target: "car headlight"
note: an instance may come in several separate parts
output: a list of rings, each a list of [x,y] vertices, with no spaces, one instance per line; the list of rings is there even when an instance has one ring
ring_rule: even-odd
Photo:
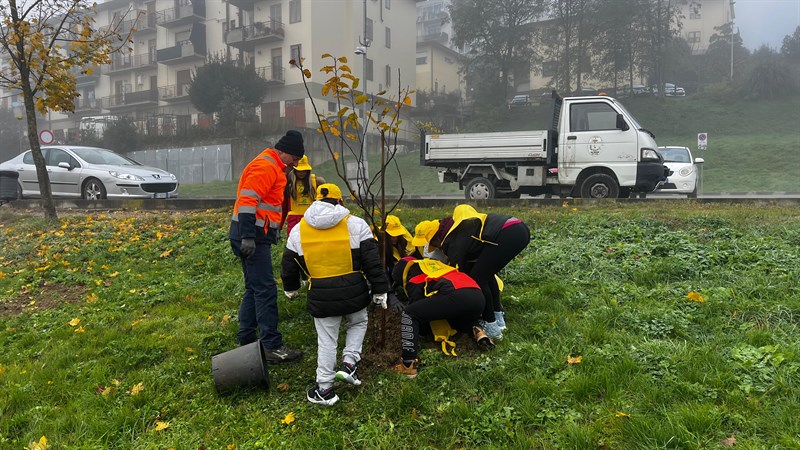
[[[658,152],[656,150],[649,148],[642,148],[641,151],[641,159],[644,160],[652,160],[659,161],[660,159]]]
[[[679,175],[684,178],[689,176],[693,171],[692,167],[690,166],[683,166],[679,171]]]
[[[170,173],[169,174],[169,175],[173,181],[177,181],[177,177],[174,174]]]
[[[116,171],[109,171],[109,174],[114,177],[117,178],[124,180],[135,181],[144,181],[144,178],[137,175],[125,173],[121,173]]]

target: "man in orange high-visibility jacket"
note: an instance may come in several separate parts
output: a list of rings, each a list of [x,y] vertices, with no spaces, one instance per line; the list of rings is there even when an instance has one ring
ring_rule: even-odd
[[[271,256],[271,245],[277,243],[286,183],[285,172],[292,169],[304,154],[303,136],[297,131],[290,129],[273,148],[267,148],[245,167],[239,181],[229,236],[234,254],[240,258],[245,282],[245,290],[238,314],[239,322],[237,341],[241,346],[260,340],[267,360],[271,362],[291,362],[301,358],[303,352],[286,347],[278,328],[277,286],[274,278]]]

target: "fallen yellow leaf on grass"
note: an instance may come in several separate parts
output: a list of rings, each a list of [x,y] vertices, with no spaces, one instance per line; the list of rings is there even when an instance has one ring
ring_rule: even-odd
[[[68,322],[69,325],[74,327],[80,324],[81,319],[79,318],[73,318],[72,320]]]
[[[235,449],[235,445],[233,444],[228,444],[226,448],[228,450],[233,450]]]
[[[631,415],[625,412],[619,411],[617,411],[615,415],[614,413],[614,417],[630,417]]]
[[[731,436],[721,441],[720,444],[725,447],[732,447],[736,444],[736,440],[735,435],[731,435]]]
[[[142,391],[144,389],[143,384],[144,383],[138,383],[134,385],[129,392],[132,396],[136,395]]]
[[[700,294],[694,291],[690,291],[686,296],[690,301],[695,302],[701,303],[706,301],[706,299]]]
[[[292,423],[296,420],[295,414],[293,412],[289,412],[281,421],[282,424],[284,424],[288,425]]]
[[[284,392],[288,391],[289,387],[288,383],[280,383],[277,387],[280,392]]]
[[[84,330],[83,326],[80,326],[74,330],[77,333],[83,333],[85,332],[85,328]]]
[[[138,320],[134,320],[131,324],[132,329],[134,327],[141,323],[141,321],[140,319],[136,319]]]
[[[43,435],[39,440],[38,442],[31,442],[27,447],[28,450],[46,450],[47,448],[47,440],[45,436]]]
[[[161,253],[160,257],[162,258],[166,258],[167,257],[171,254],[172,250],[173,249],[168,249]]]
[[[169,428],[170,426],[169,422],[158,421],[156,424],[155,431],[160,431]]]
[[[575,357],[568,355],[567,357],[567,361],[569,365],[576,365],[581,363],[582,359],[582,355],[579,355]]]

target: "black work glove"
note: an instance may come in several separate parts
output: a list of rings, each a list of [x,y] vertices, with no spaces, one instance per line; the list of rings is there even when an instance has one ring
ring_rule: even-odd
[[[397,296],[393,291],[388,294],[388,304],[390,309],[394,312],[399,314],[404,311],[404,306]]]
[[[247,258],[251,257],[255,253],[256,247],[255,240],[252,238],[246,238],[242,239],[240,247],[240,253],[242,257]]]

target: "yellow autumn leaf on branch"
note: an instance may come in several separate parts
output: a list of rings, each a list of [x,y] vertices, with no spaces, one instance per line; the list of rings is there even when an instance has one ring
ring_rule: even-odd
[[[295,415],[293,412],[289,412],[281,421],[282,424],[284,424],[288,425],[292,423],[296,420]]]
[[[157,421],[156,424],[155,431],[160,431],[169,428],[170,426],[169,422],[159,421]]]

